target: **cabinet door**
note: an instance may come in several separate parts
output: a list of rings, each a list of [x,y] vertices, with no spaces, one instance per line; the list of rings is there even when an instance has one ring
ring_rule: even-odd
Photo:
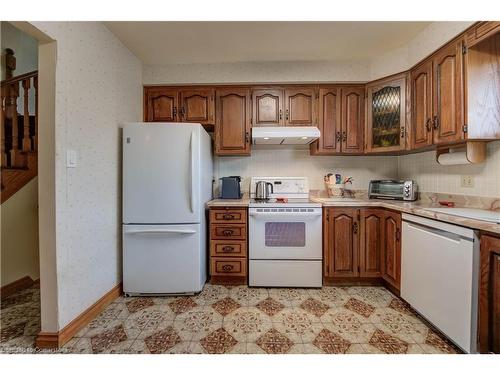
[[[384,216],[384,211],[379,209],[361,209],[361,221],[360,256],[359,264],[360,266],[360,276],[365,277],[380,277],[382,270],[383,253],[382,242],[382,231]]]
[[[319,121],[318,126],[320,130],[320,138],[310,146],[311,154],[316,155],[326,155],[339,153],[341,148],[341,92],[340,88],[334,87],[329,88],[320,88],[319,93]]]
[[[404,74],[396,78],[368,85],[367,90],[367,116],[366,139],[367,152],[387,152],[403,150],[405,146],[406,120],[406,75]]]
[[[252,98],[253,106],[253,126],[279,126],[283,125],[283,90],[263,89],[253,90]]]
[[[251,150],[250,139],[250,89],[245,89],[232,88],[217,90],[216,98],[217,104],[217,110],[215,134],[215,152],[219,155],[249,155]]]
[[[211,89],[207,89],[205,90],[183,90],[180,95],[180,101],[181,105],[180,112],[180,121],[184,122],[199,123],[207,125],[208,124],[213,125],[214,123],[215,101],[214,103],[215,90]]]
[[[342,88],[342,138],[341,143],[342,153],[363,153],[364,113],[364,88],[356,87],[351,88]]]
[[[178,121],[178,90],[170,90],[145,88],[145,122],[173,122]]]
[[[358,268],[359,221],[358,218],[359,210],[350,208],[345,209],[337,208],[328,208],[325,240],[326,276],[333,277],[355,277],[359,275]]]
[[[500,353],[500,238],[483,235],[481,237],[481,246],[480,253],[481,263],[479,299],[479,351],[482,353]]]
[[[303,126],[312,126],[317,124],[317,96],[315,88],[294,88],[285,90],[285,125],[294,126],[292,125]]]
[[[411,71],[411,77],[412,123],[410,135],[410,139],[411,149],[416,149],[429,146],[433,144],[432,129],[432,92],[432,59],[428,61]]]
[[[440,144],[454,142],[458,141],[464,138],[463,125],[463,109],[464,105],[463,94],[463,60],[462,49],[463,41],[461,40],[440,49],[433,59],[433,78],[434,100],[433,110],[434,114],[433,121],[433,132],[434,144]]]
[[[384,214],[382,239],[383,237],[382,249],[384,250],[383,273],[383,277],[385,281],[392,285],[395,289],[400,290],[401,258],[401,244],[400,240],[401,230],[401,217],[400,213],[385,211]]]

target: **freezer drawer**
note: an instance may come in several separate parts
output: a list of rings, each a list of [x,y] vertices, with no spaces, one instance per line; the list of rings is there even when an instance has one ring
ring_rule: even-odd
[[[300,260],[249,260],[249,286],[270,287],[322,287],[322,261],[310,260],[298,261]]]
[[[193,293],[201,291],[206,279],[205,264],[205,249],[202,245],[200,234],[200,224],[192,224],[188,225],[123,225],[123,284],[124,292],[130,294],[170,294]]]

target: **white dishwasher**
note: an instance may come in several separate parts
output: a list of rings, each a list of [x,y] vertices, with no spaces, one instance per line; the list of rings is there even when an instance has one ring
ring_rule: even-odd
[[[417,311],[466,352],[471,353],[476,353],[477,331],[477,324],[479,243],[477,232],[471,229],[421,217],[407,214],[403,214],[401,274],[401,296]]]

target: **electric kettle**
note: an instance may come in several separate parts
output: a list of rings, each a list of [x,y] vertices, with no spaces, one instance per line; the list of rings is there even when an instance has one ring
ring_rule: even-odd
[[[268,200],[273,192],[273,184],[265,181],[259,181],[256,183],[255,198],[257,200]]]

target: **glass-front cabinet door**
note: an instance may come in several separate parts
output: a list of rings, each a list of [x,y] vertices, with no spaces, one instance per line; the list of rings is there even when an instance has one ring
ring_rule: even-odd
[[[406,75],[401,75],[387,80],[374,82],[367,85],[367,107],[366,152],[376,153],[377,152],[388,152],[404,150],[406,145]]]

